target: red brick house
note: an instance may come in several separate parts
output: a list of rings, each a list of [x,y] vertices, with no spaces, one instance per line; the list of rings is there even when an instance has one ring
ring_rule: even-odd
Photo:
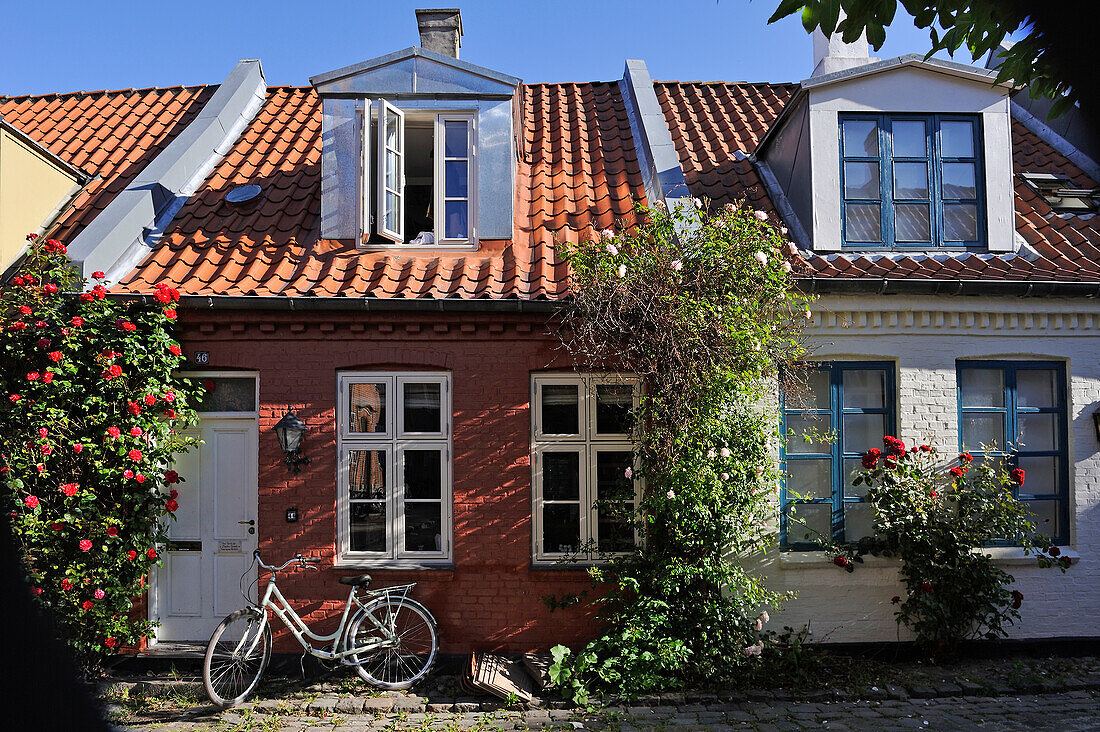
[[[1087,412],[1100,396],[1100,375],[1083,362],[1098,313],[1090,298],[1100,292],[1100,239],[1089,213],[1065,213],[1020,173],[1045,173],[1080,188],[1096,187],[1094,163],[992,86],[985,70],[908,57],[819,73],[800,84],[652,82],[643,62],[628,61],[623,79],[604,83],[531,84],[457,59],[459,20],[446,15],[452,31],[397,53],[313,77],[310,87],[267,87],[258,61],[242,61],[220,86],[0,97],[0,115],[58,156],[95,176],[52,229],[84,271],[107,270],[117,297],[143,295],[163,281],[181,290],[182,343],[209,390],[198,431],[206,443],[176,466],[186,478],[173,537],[148,599],[163,640],[204,640],[222,616],[244,604],[238,585],[254,546],[277,561],[299,552],[326,559],[324,571],[290,573],[280,588],[309,621],[330,619],[345,594],[336,577],[367,571],[381,584],[411,581],[440,623],[444,652],[533,650],[584,639],[593,629],[584,606],[551,612],[542,598],[588,590],[587,574],[555,563],[586,540],[613,551],[631,542],[620,527],[588,506],[629,458],[630,445],[615,426],[634,389],[628,380],[575,372],[549,328],[558,302],[568,296],[568,273],[554,245],[634,223],[633,205],[699,195],[719,204],[740,199],[785,221],[807,267],[801,285],[824,294],[813,328],[833,377],[843,382],[850,366],[881,375],[882,430],[969,440],[953,374],[945,388],[930,377],[957,368],[930,355],[951,352],[980,366],[1009,375],[1055,359],[1064,398],[1049,410],[1062,443],[1039,457],[1053,460],[1050,492],[1026,498],[1056,517],[1051,532],[1073,557],[1100,549],[1098,460]],[[840,211],[875,205],[820,184],[816,147],[795,134],[829,116],[833,140],[849,114],[839,98],[882,127],[919,118],[929,125],[981,119],[981,147],[1004,143],[979,162],[953,157],[985,177],[978,200],[929,198],[929,209],[966,230],[950,206],[983,206],[981,241],[970,247],[896,247],[897,242],[841,242]],[[816,621],[836,630],[834,640],[892,639],[896,571],[873,567],[855,587],[806,552],[770,552],[761,560],[777,586],[800,591],[785,623]],[[1057,585],[1020,571],[1021,581],[1069,606],[1092,606],[1094,570],[1080,566],[1076,582]],[[272,428],[290,409],[310,426],[301,450],[312,462],[290,471]],[[916,100],[875,112],[860,96],[882,79],[911,82]],[[860,498],[823,484],[834,531],[850,536]],[[787,464],[838,475],[848,447],[839,452],[783,457]],[[1037,345],[1026,319],[1038,312],[1062,332]],[[921,400],[944,407],[926,420],[904,404]],[[852,337],[846,322],[877,329],[883,340]],[[1094,616],[1086,612],[1064,632],[1086,635]],[[1023,635],[1061,634],[1039,623],[1023,623]],[[942,87],[956,95],[941,120]],[[1033,306],[1020,295],[1050,295]]]

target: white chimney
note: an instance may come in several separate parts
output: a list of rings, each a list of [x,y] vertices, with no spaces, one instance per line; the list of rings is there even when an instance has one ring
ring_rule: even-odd
[[[415,9],[417,20],[421,47],[457,59],[459,54],[463,32],[460,10],[456,8],[450,9]]]
[[[818,27],[813,34],[814,69],[811,76],[817,76],[844,70],[879,60],[869,56],[869,45],[865,34],[861,35],[854,43],[844,43],[839,33],[826,37]],[[841,13],[840,20],[845,16]]]

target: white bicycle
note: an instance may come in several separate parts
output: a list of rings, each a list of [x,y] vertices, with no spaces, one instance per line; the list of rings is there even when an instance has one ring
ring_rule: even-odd
[[[258,550],[253,553],[258,566],[272,573],[260,603],[237,611],[226,617],[214,632],[207,646],[203,666],[204,687],[211,701],[222,709],[244,702],[255,690],[270,661],[272,649],[270,614],[278,618],[302,646],[304,654],[354,667],[360,676],[371,685],[385,689],[407,689],[425,677],[436,659],[439,643],[436,621],[426,607],[407,596],[416,583],[366,590],[372,580],[367,574],[339,578],[338,582],[351,586],[339,627],[329,635],[315,634],[292,608],[277,587],[277,573],[291,566],[317,569],[318,560],[298,556],[278,566],[264,564]],[[315,648],[311,640],[325,645]]]

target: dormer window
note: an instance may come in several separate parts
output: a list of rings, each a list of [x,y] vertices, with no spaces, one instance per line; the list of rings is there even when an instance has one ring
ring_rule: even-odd
[[[976,115],[840,114],[841,183],[843,246],[855,248],[981,247],[985,241],[981,125]]]
[[[362,245],[372,248],[389,246],[464,247],[476,244],[475,158],[476,152],[476,115],[469,113],[403,111],[386,100],[377,100],[370,104],[370,131],[366,136],[371,142],[368,155],[373,155],[377,163],[364,165],[364,170],[370,172],[361,183],[364,208]]]

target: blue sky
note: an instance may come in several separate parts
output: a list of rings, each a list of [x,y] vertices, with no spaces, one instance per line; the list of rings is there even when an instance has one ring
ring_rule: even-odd
[[[340,2],[275,0],[159,2],[89,2],[85,0],[40,0],[11,4],[0,29],[0,94],[39,93],[220,82],[239,58],[261,58],[269,84],[307,85],[309,76],[419,43],[413,9],[433,5],[425,0],[363,0]],[[655,78],[666,80],[794,81],[806,77],[811,69],[811,41],[795,16],[770,27],[765,22],[780,0],[557,0],[549,3],[518,0],[442,0],[438,6],[461,6],[465,27],[461,58],[534,82],[611,80],[621,78],[625,58],[644,58]],[[916,30],[901,9],[879,58],[927,50],[927,31]]]

